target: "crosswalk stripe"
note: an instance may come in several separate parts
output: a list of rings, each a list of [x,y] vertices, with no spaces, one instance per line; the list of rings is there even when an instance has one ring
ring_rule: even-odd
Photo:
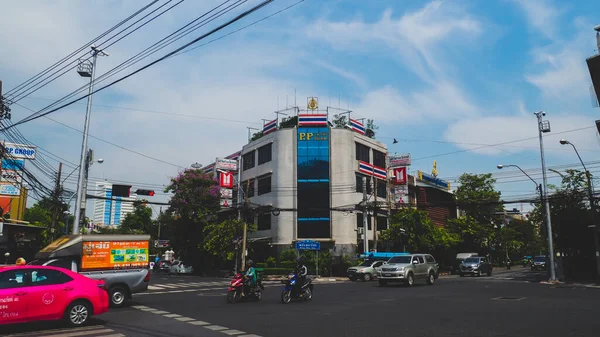
[[[71,337],[86,336],[93,335],[101,333],[107,333],[114,332],[114,330],[110,329],[104,329],[100,330],[96,330],[78,331],[74,332],[57,334],[49,335],[45,335],[42,337]]]
[[[71,332],[78,331],[95,330],[102,329],[106,328],[102,325],[98,325],[94,326],[91,326],[76,328],[54,329],[36,332],[31,332],[19,333],[7,335],[3,335],[3,337],[21,337],[32,336],[33,333],[37,333],[39,334],[35,336],[38,336],[49,337],[44,334],[54,334],[64,332]]]
[[[245,332],[237,330],[224,330],[226,331],[221,331],[221,332],[226,334],[229,335],[233,336],[238,335],[245,334]]]
[[[119,334],[121,333],[117,334],[106,335],[96,336],[98,337],[127,337],[123,334]]]

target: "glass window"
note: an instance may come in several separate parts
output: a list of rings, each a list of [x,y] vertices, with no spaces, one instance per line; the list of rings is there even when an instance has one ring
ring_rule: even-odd
[[[243,165],[243,169],[244,171],[252,168],[255,167],[255,151],[251,151],[251,152],[244,154],[242,158]]]
[[[435,263],[435,259],[430,255],[426,255],[425,258],[428,263]]]
[[[386,230],[388,226],[388,221],[387,217],[381,216],[377,216],[377,230],[379,231]]]
[[[263,213],[265,214],[260,214],[258,217],[257,226],[257,230],[270,230],[271,228],[271,213]]]
[[[270,176],[259,178],[258,181],[258,195],[262,195],[271,192],[271,175],[268,175]]]
[[[310,221],[298,221],[298,238],[330,238],[330,220],[312,220]]]
[[[357,213],[357,226],[361,228],[363,227],[363,213]],[[371,218],[369,215],[367,218],[367,229],[370,230],[372,229]]]
[[[72,261],[67,259],[59,259],[61,260],[56,260],[48,264],[48,266],[56,267],[61,268],[68,270],[71,270],[72,268]]]
[[[244,192],[247,197],[253,197],[255,193],[254,180],[255,179],[251,179],[244,182],[242,182],[242,188]]]
[[[379,261],[377,262],[373,265],[373,269],[374,268],[380,267],[383,263],[383,261]]]
[[[355,143],[356,147],[356,159],[359,160],[369,163],[370,163],[370,149],[369,147],[364,145],[357,142]]]
[[[366,178],[367,186],[367,194],[371,194],[372,193],[371,178],[371,177],[360,174],[356,174],[356,192],[362,193],[363,192],[362,179],[364,177]]]
[[[0,289],[6,289],[17,288],[25,286],[26,282],[26,272],[23,270],[10,270],[12,271],[7,271],[0,273]]]
[[[50,270],[43,269],[39,270],[33,270],[31,274],[31,282],[33,286],[52,285],[64,284],[73,280],[71,277],[62,272],[55,270]]]
[[[409,256],[397,256],[391,258],[388,261],[389,264],[407,264],[411,262],[411,257]]]
[[[268,145],[263,146],[258,149],[258,165],[265,164],[263,163],[270,162],[272,159],[272,143],[266,144]]]
[[[373,150],[373,165],[377,166],[381,168],[386,168],[386,154],[379,151]]]
[[[386,181],[380,181],[379,179],[375,179],[377,186],[377,196],[381,198],[387,198],[387,190]]]
[[[416,256],[417,259],[420,264],[423,264],[424,262],[424,260],[422,256]]]

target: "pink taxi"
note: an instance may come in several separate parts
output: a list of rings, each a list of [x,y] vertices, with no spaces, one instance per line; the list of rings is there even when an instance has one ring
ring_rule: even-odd
[[[91,279],[65,269],[43,266],[11,266],[9,267],[0,267],[0,324],[7,324],[28,322],[44,320],[63,320],[68,324],[74,326],[80,326],[86,323],[91,316],[107,312],[109,307],[108,295],[104,282]]]

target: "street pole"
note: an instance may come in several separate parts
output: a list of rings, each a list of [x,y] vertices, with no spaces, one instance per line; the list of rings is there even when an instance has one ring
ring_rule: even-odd
[[[543,142],[543,138],[542,133],[550,131],[549,126],[546,130],[543,125],[542,117],[545,116],[545,112],[541,111],[536,113],[535,113],[538,123],[538,132],[539,136],[540,150],[542,169],[544,195],[545,202],[546,220],[548,239],[548,247],[550,267],[550,281],[556,281],[556,277],[554,260],[553,239],[552,229],[551,222],[551,216],[550,207],[547,188],[547,178],[545,162]]]
[[[367,226],[368,224],[367,219],[368,215],[367,204],[367,182],[366,177],[362,177],[363,195],[363,201],[362,199],[363,207],[363,239],[364,255],[368,254],[368,243]]]
[[[81,205],[85,201],[84,183],[87,184],[86,167],[88,148],[88,136],[90,120],[94,82],[95,77],[97,56],[100,55],[107,56],[108,54],[92,45],[92,66],[91,70],[89,88],[86,113],[85,118],[82,143],[77,189],[77,193],[75,211],[75,218],[72,234],[79,234],[80,226],[82,219],[82,213],[81,215],[82,208],[85,212],[85,205]],[[83,219],[85,219],[85,214],[83,214]]]
[[[158,227],[157,239],[160,240],[161,228],[161,223],[162,211],[162,207],[160,207],[159,210]]]
[[[241,270],[245,272],[246,251],[247,228],[247,223],[246,223],[248,208],[248,197],[247,193],[249,189],[250,183],[250,178],[247,183],[247,188],[244,197],[244,210],[246,214],[246,219],[244,219],[243,224],[243,234],[242,249],[241,254],[242,258],[241,265]]]
[[[49,241],[52,242],[54,241],[54,236],[55,230],[57,226],[58,220],[59,215],[60,217],[59,211],[60,211],[59,207],[61,203],[60,201],[61,183],[62,166],[64,165],[60,161],[59,165],[59,169],[58,169],[56,182],[53,201],[54,203],[54,208],[51,226],[50,231]]]
[[[373,230],[373,241],[374,241],[373,245],[373,249],[377,252],[377,227],[378,207],[377,201],[378,185],[378,180],[377,178],[373,176],[374,182],[374,191],[373,189],[374,195],[374,205],[375,205],[374,209]]]

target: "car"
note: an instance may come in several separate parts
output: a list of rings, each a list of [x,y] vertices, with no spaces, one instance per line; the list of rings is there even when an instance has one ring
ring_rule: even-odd
[[[546,266],[547,258],[545,255],[537,255],[539,256],[535,256],[531,264],[531,270],[546,270]]]
[[[193,274],[194,270],[192,266],[188,265],[181,261],[175,260],[170,267],[169,272],[172,274]]]
[[[87,323],[91,316],[99,315],[107,312],[109,308],[109,296],[104,281],[94,280],[74,272],[60,268],[44,266],[11,266],[0,268],[0,324],[23,323],[37,321],[62,320],[70,326],[81,326]]]
[[[456,256],[454,265],[452,267],[451,274],[455,275],[460,273],[460,266],[466,258],[475,257],[479,256],[478,253],[458,253]]]
[[[466,275],[480,276],[484,275],[491,276],[493,268],[491,264],[486,257],[469,257],[464,260],[460,265],[460,277],[464,277]]]
[[[385,286],[390,282],[400,282],[405,284],[408,286],[413,286],[416,280],[425,280],[428,285],[433,285],[439,276],[439,265],[435,260],[431,254],[411,254],[409,255],[392,257],[379,268],[378,275],[379,286]]]
[[[352,281],[356,281],[357,279],[361,279],[365,281],[370,281],[373,277],[377,276],[377,268],[381,267],[385,261],[367,260],[360,264],[360,265],[348,268],[347,272],[348,274],[348,278]]]

